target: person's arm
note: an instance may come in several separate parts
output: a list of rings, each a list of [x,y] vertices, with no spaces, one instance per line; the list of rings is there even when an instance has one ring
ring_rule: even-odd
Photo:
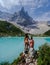
[[[34,39],[33,41],[33,49],[34,47]]]

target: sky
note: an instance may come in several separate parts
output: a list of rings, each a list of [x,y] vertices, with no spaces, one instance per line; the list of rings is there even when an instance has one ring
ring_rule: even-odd
[[[5,10],[10,11],[11,9],[11,13],[12,12],[11,8],[12,9],[14,10],[12,11],[17,10],[23,6],[24,7],[26,11],[28,11],[29,14],[34,20],[39,21],[50,21],[50,0],[0,0],[0,9],[4,10],[2,11],[7,11]],[[14,7],[15,9],[13,9]],[[16,8],[15,7],[16,5]]]

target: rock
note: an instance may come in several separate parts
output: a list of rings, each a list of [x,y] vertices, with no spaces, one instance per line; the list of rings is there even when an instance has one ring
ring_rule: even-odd
[[[35,65],[32,63],[28,64],[31,65]]]
[[[26,63],[30,63],[30,59],[28,58],[26,58]]]

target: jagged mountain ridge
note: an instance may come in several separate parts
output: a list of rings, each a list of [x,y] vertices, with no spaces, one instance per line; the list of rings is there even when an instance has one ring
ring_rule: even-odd
[[[29,16],[28,12],[24,10],[24,7],[22,7],[20,11],[16,12],[13,14],[12,14],[5,12],[0,11],[0,19],[3,20],[10,21],[11,23],[11,21],[15,22],[20,25],[23,26],[28,26],[29,25],[36,24],[36,23],[33,19],[33,18]]]
[[[27,26],[30,25],[35,24],[37,23],[33,20],[34,19],[30,17],[28,13],[28,12],[25,11],[24,8],[23,6],[19,12],[15,12],[11,18],[10,17],[10,21],[18,22],[16,23],[19,24],[23,26]]]
[[[49,21],[43,22],[39,21],[38,23],[38,21],[34,21],[32,17],[29,16],[28,12],[25,11],[23,7],[22,7],[20,11],[13,13],[15,14],[11,14],[4,12],[0,11],[0,18],[3,20],[4,19],[9,22],[14,24],[14,25],[18,27],[17,25],[19,24],[19,27],[26,32],[30,31],[29,32],[29,33],[34,34],[42,34],[50,29],[50,23],[49,25],[50,21],[48,22]],[[35,25],[34,26],[34,24],[35,24]]]

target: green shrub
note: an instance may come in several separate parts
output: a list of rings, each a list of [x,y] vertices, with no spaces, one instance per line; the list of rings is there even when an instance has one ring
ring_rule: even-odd
[[[10,64],[12,65],[17,65],[21,60],[19,56],[17,59],[13,61],[14,62]]]
[[[50,45],[46,44],[42,45],[39,49],[39,54],[38,61],[38,65],[50,65]]]
[[[43,34],[46,35],[50,36],[50,30],[48,30],[48,31]]]
[[[23,36],[24,34],[24,33],[21,29],[10,23],[6,21],[0,21],[0,34],[1,38],[3,36]]]

